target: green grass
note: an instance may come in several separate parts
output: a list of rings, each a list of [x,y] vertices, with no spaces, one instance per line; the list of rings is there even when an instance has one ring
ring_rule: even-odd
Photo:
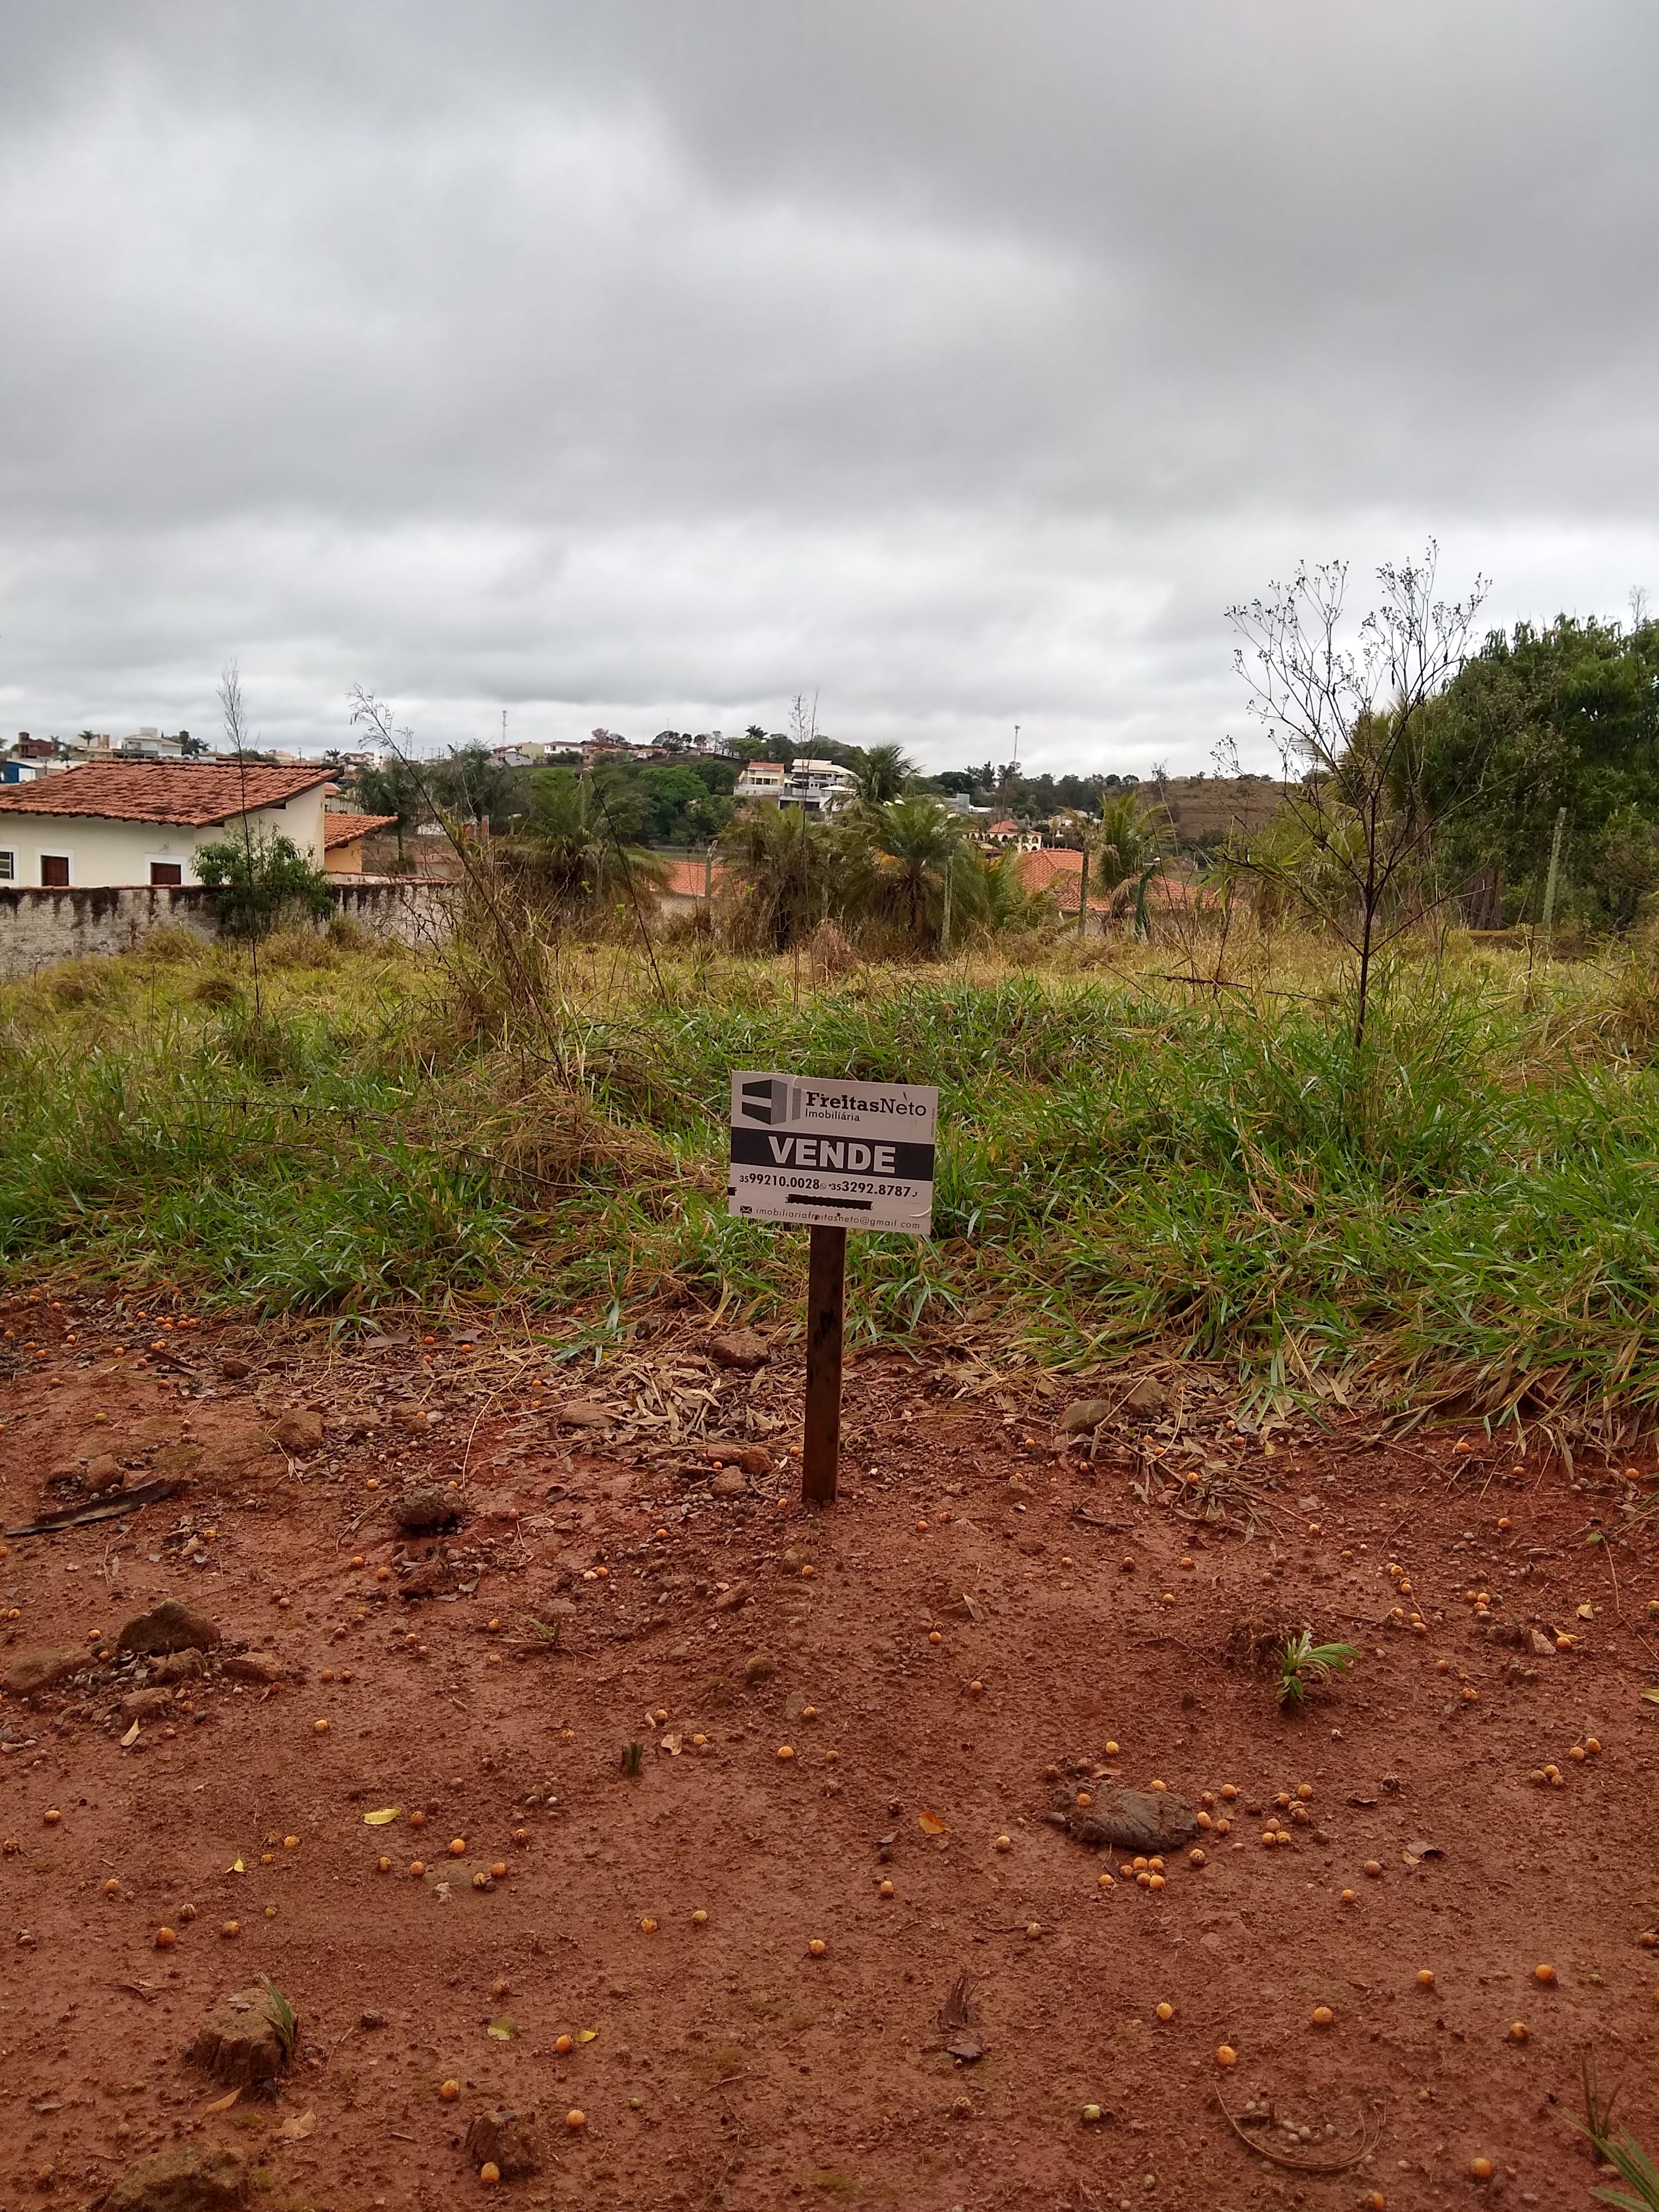
[[[195,1297],[272,1313],[339,1314],[394,1303],[508,1300],[548,1316],[572,1343],[611,1337],[655,1304],[793,1316],[805,1239],[726,1218],[721,1172],[728,1073],[734,1065],[939,1084],[942,1137],[933,1239],[858,1238],[851,1264],[856,1328],[871,1336],[963,1328],[1074,1366],[1154,1347],[1231,1362],[1265,1392],[1461,1393],[1464,1411],[1498,1414],[1659,1401],[1659,1083],[1647,1060],[1656,1024],[1640,971],[1587,965],[1537,981],[1492,960],[1401,971],[1376,1005],[1364,1054],[1349,1043],[1340,998],[1312,965],[1245,990],[1197,994],[1146,973],[879,970],[793,1002],[788,964],[659,956],[660,984],[625,953],[573,958],[557,1021],[567,1077],[556,1082],[523,1038],[459,1039],[439,974],[412,960],[355,952],[319,966],[268,962],[260,1024],[234,960],[87,963],[0,995],[0,1257],[25,1277],[32,1261],[188,1285]]]

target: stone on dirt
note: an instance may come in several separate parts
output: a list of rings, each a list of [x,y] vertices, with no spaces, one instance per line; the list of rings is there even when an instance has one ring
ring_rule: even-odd
[[[222,1672],[229,1679],[263,1686],[276,1684],[286,1679],[291,1670],[275,1655],[249,1652],[231,1655],[222,1662]]]
[[[763,1340],[753,1329],[741,1328],[709,1339],[707,1348],[709,1355],[720,1365],[741,1369],[755,1369],[765,1364],[769,1357],[769,1350]]]
[[[1060,1430],[1070,1437],[1091,1433],[1109,1417],[1113,1409],[1110,1401],[1098,1398],[1091,1398],[1070,1405],[1060,1416]]]
[[[91,1655],[87,1646],[70,1646],[28,1652],[10,1663],[0,1678],[0,1688],[13,1695],[27,1696],[62,1680],[88,1663]]]
[[[220,1629],[204,1615],[173,1600],[169,1600],[128,1621],[120,1632],[118,1647],[123,1651],[145,1655],[167,1654],[186,1649],[208,1649],[217,1645],[222,1640]]]
[[[125,1481],[125,1473],[113,1454],[105,1452],[91,1460],[85,1469],[84,1482],[87,1492],[93,1496],[100,1496],[107,1492],[120,1488]]]
[[[393,1519],[398,1529],[406,1534],[427,1534],[448,1528],[457,1518],[458,1496],[438,1487],[422,1486],[406,1492],[393,1509]]]
[[[617,1417],[610,1410],[592,1401],[574,1401],[556,1408],[557,1418],[562,1425],[578,1427],[609,1427]]]
[[[295,1408],[286,1411],[275,1424],[271,1431],[272,1438],[286,1451],[294,1454],[304,1454],[320,1449],[325,1440],[325,1424],[320,1415],[310,1410]]]
[[[505,2182],[528,2179],[539,2169],[540,2145],[534,2128],[525,2117],[508,2108],[499,2108],[492,2113],[480,2113],[471,2121],[465,2140],[466,2155],[476,2168],[493,2161]]]
[[[173,1683],[204,1678],[208,1671],[200,1650],[191,1648],[167,1656],[159,1661],[150,1671],[152,1679],[158,1683]]]
[[[185,2142],[138,2162],[120,2177],[109,2191],[94,2201],[94,2212],[245,2212],[251,2203],[252,2179],[246,2160],[234,2151]]]
[[[234,1992],[208,2014],[187,2055],[225,2081],[243,2085],[274,2080],[286,2063],[290,2045],[281,2028],[277,2005],[268,1989],[255,1986]]]
[[[1551,1639],[1535,1627],[1529,1631],[1529,1647],[1533,1655],[1537,1656],[1550,1657],[1556,1656],[1556,1647]]]
[[[170,1691],[159,1687],[147,1687],[132,1692],[121,1699],[119,1708],[121,1717],[130,1722],[159,1716],[173,1709],[173,1698]]]
[[[736,1468],[726,1468],[716,1474],[710,1486],[711,1494],[717,1498],[735,1498],[748,1495],[749,1480],[746,1474]]]

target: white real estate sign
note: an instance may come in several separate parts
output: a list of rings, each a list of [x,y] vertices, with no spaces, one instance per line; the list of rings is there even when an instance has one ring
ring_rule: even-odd
[[[732,1074],[729,1211],[733,1217],[796,1224],[926,1235],[930,1234],[938,1094],[934,1086],[855,1082],[740,1070]]]

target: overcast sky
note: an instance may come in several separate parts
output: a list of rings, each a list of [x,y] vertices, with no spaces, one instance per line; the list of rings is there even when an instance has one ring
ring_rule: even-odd
[[[345,743],[348,687],[380,692],[426,746],[513,737],[785,726],[791,695],[817,692],[823,729],[853,743],[896,738],[933,766],[1009,757],[1056,769],[1203,768],[1229,731],[1252,753],[1223,611],[1304,557],[1348,556],[1362,602],[1375,564],[1438,538],[1448,586],[1490,574],[1492,619],[1624,613],[1632,584],[1659,592],[1659,11],[1650,2],[1173,0],[54,0],[0,17],[0,726],[58,733],[157,724],[213,735],[217,672],[237,659],[255,726],[271,744]]]

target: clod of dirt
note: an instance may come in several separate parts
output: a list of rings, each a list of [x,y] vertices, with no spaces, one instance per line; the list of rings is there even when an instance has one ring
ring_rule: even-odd
[[[199,1649],[190,1648],[167,1656],[160,1660],[150,1671],[152,1680],[158,1683],[173,1684],[204,1677],[208,1670]]]
[[[292,2045],[292,2034],[285,2033],[276,1999],[267,1989],[257,1987],[235,1991],[211,2011],[203,2023],[187,2055],[225,2081],[246,2085],[275,2079],[284,2065]]]
[[[457,1520],[457,1496],[441,1489],[422,1486],[406,1492],[394,1508],[393,1519],[398,1528],[404,1534],[417,1534],[434,1533],[451,1528]]]
[[[1166,1411],[1170,1401],[1168,1391],[1149,1376],[1138,1382],[1121,1401],[1119,1410],[1138,1416],[1150,1417]]]
[[[500,2108],[492,2113],[477,2115],[469,2127],[465,2140],[465,2153],[475,2168],[493,2162],[503,2180],[514,2181],[527,2179],[539,2170],[541,2146],[532,2126],[525,2118],[511,2109]]]
[[[745,1662],[744,1674],[745,1681],[753,1686],[773,1678],[777,1671],[775,1662],[769,1656],[763,1655],[755,1655]]]
[[[197,1472],[204,1457],[203,1448],[195,1443],[181,1443],[163,1447],[155,1452],[152,1462],[153,1472],[161,1478],[183,1478]]]
[[[1148,1791],[1109,1784],[1096,1788],[1094,1806],[1085,1809],[1066,1804],[1046,1817],[1087,1847],[1152,1852],[1188,1843],[1198,1831],[1192,1806],[1171,1791]]]
[[[270,1432],[274,1441],[286,1451],[297,1455],[314,1451],[322,1446],[325,1437],[325,1425],[321,1416],[309,1410],[292,1409],[282,1414]]]
[[[716,1474],[710,1486],[711,1494],[717,1498],[737,1498],[748,1495],[749,1483],[747,1475],[736,1468],[726,1468]]]
[[[45,1650],[28,1653],[13,1662],[0,1677],[0,1689],[11,1695],[27,1696],[62,1680],[88,1663],[90,1654],[85,1645]]]
[[[770,1356],[763,1339],[752,1329],[742,1328],[709,1339],[707,1347],[709,1356],[722,1366],[749,1370],[756,1369],[765,1364]]]
[[[236,1357],[229,1357],[221,1361],[220,1372],[224,1378],[234,1381],[244,1379],[252,1372],[251,1363],[245,1359]]]
[[[751,1594],[750,1585],[745,1582],[738,1582],[718,1595],[714,1601],[713,1608],[715,1612],[733,1611],[746,1604]]]
[[[746,1476],[764,1477],[773,1473],[773,1462],[769,1453],[764,1446],[717,1443],[706,1447],[705,1456],[711,1461],[728,1468],[740,1469]]]
[[[134,2165],[103,2195],[94,2201],[93,2212],[245,2212],[251,2201],[251,2177],[246,2161],[235,2152],[192,2143],[179,2145]]]
[[[132,1618],[121,1630],[118,1643],[120,1651],[146,1655],[167,1654],[190,1648],[206,1649],[216,1646],[222,1640],[219,1628],[205,1616],[178,1601],[169,1599],[149,1612]]]
[[[1092,1398],[1070,1405],[1061,1415],[1059,1426],[1065,1434],[1074,1437],[1091,1433],[1109,1417],[1113,1410],[1111,1402],[1104,1399]]]
[[[268,1686],[283,1680],[290,1671],[281,1660],[271,1655],[257,1653],[232,1654],[222,1662],[222,1671],[229,1679],[262,1686]]]

